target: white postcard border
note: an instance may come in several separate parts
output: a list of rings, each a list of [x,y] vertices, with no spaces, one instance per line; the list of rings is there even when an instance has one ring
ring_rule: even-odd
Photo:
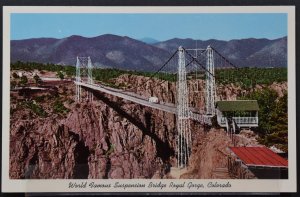
[[[198,6],[170,7],[163,6],[159,7],[145,7],[141,6],[129,7],[107,6],[103,7],[65,6],[3,6],[3,69],[2,132],[2,192],[295,192],[297,187],[296,180],[296,106],[296,74],[295,69],[296,65],[295,58],[295,6],[215,6],[211,7],[207,6],[196,7]],[[285,180],[280,179],[264,180],[259,179],[249,180],[241,180],[231,179],[227,180],[207,179],[144,179],[88,179],[80,180],[69,179],[33,180],[29,179],[23,180],[9,179],[9,129],[10,93],[9,89],[10,85],[10,80],[9,76],[10,68],[10,13],[284,13],[288,14],[288,112],[288,117],[289,179]],[[110,189],[100,188],[93,189],[88,187],[84,188],[69,188],[69,182],[83,183],[87,182],[87,186],[92,182],[110,184],[113,186]],[[177,189],[171,187],[167,187],[163,189],[157,188],[147,188],[150,182],[170,185],[171,182],[177,183],[181,183],[185,182],[186,187]],[[129,188],[125,189],[121,187],[114,188],[115,182],[130,184],[134,184],[141,183],[147,186],[144,188]],[[221,188],[207,187],[208,182],[229,183],[232,187]],[[203,184],[206,188],[194,189],[189,189],[187,186],[191,182],[198,184]]]

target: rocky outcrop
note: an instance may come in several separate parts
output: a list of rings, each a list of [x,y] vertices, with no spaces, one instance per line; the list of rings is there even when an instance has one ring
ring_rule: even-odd
[[[140,76],[124,74],[115,79],[115,84],[118,86],[124,86],[128,89],[145,97],[148,98],[152,96],[157,97],[160,102],[165,103],[174,103],[177,99],[177,91],[175,82],[171,82],[158,79],[154,78]],[[189,100],[190,106],[199,109],[204,109],[204,80],[188,80],[189,96]]]
[[[278,83],[275,82],[269,86],[269,88],[275,90],[277,93],[279,97],[281,97],[286,93],[288,89],[288,85],[287,82],[284,82]]]
[[[10,177],[14,179],[23,178],[61,178],[65,179],[70,178],[152,178],[156,173],[161,171],[174,155],[175,137],[175,116],[158,110],[153,110],[149,108],[140,106],[117,98],[102,94],[94,93],[94,102],[83,102],[79,104],[74,103],[68,106],[72,109],[67,116],[52,116],[45,118],[37,118],[30,120],[22,120],[22,116],[14,120],[11,125],[10,154]],[[160,178],[165,174],[161,173]]]
[[[52,114],[51,104],[47,106],[47,102],[53,102],[58,96],[48,97],[40,104],[46,109],[47,117],[37,117],[28,108],[18,108],[11,110],[12,114],[10,128],[10,178],[15,179],[54,179],[58,178],[63,179],[89,178],[93,179],[112,178],[169,178],[168,171],[170,166],[176,166],[176,158],[175,154],[176,144],[176,115],[134,104],[125,100],[98,92],[94,92],[94,101],[90,102],[83,100],[80,104],[72,101],[75,87],[62,84],[58,88],[59,95],[65,100],[64,104],[69,110],[67,114]],[[227,147],[232,143],[222,130],[205,131],[202,125],[192,121],[191,125],[193,144],[189,170],[182,178],[210,178],[214,169],[226,165]],[[128,75],[123,75],[115,80],[115,84],[120,86],[133,87],[132,84],[137,84],[138,88],[133,90],[146,97],[154,96],[158,97],[160,102],[174,103],[176,96],[176,88],[175,83],[161,81],[144,77]],[[199,88],[204,86],[203,80],[189,81],[189,97],[190,105],[199,109],[204,109],[204,91]],[[232,100],[243,93],[242,89],[233,85],[225,87],[217,87],[217,94],[224,99]],[[270,86],[279,92],[283,92],[286,87],[279,84],[273,84]],[[247,144],[252,143],[241,138],[239,144]],[[15,100],[13,105],[18,105]]]
[[[186,173],[180,176],[182,178],[186,178],[205,179],[212,178],[213,171],[217,168],[223,167],[227,167],[227,156],[231,153],[227,147],[232,146],[232,142],[223,130],[215,129],[210,130],[212,131],[206,132],[199,132],[195,133],[193,144],[191,157],[189,162],[189,166]]]
[[[83,140],[90,149],[91,153],[89,159],[89,165],[90,169],[89,178],[151,178],[154,174],[164,163],[168,162],[170,156],[174,155],[172,148],[173,147],[174,125],[174,115],[143,107],[127,102],[121,101],[117,98],[110,98],[105,95],[94,95],[100,100],[81,106],[72,112],[65,121],[67,126],[77,131]],[[165,156],[161,153],[163,147]]]
[[[72,178],[82,178],[87,174],[86,165],[84,172],[83,166],[82,170],[74,170],[81,165],[80,161],[85,158],[81,156],[87,156],[88,148],[84,144],[79,138],[79,135],[75,133],[63,125],[61,125],[53,119],[49,118],[50,119],[41,120],[21,121],[11,126],[10,153],[10,178],[14,179],[31,178],[65,178],[63,179]]]

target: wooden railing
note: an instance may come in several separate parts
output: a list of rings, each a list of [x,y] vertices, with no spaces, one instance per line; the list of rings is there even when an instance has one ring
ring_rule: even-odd
[[[212,124],[211,121],[211,116],[206,116],[208,115],[194,113],[190,111],[189,115],[190,119],[197,121],[203,124],[211,125]]]
[[[232,117],[232,118],[236,123],[240,125],[241,124],[258,124],[258,117]],[[218,122],[220,122],[220,123],[225,125],[226,123],[226,117],[221,117],[219,118],[218,116]]]

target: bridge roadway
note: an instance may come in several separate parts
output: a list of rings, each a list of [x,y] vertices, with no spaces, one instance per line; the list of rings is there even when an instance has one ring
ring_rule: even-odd
[[[145,106],[164,111],[169,113],[176,114],[177,109],[175,105],[171,103],[161,103],[163,102],[157,103],[153,103],[148,101],[148,98],[146,98],[142,96],[132,92],[124,91],[126,90],[117,89],[109,87],[99,84],[91,84],[80,82],[78,82],[74,81],[75,84],[84,87],[94,90],[101,91],[101,92],[116,96],[139,104]],[[195,108],[190,108],[190,118],[204,124],[211,124],[211,117],[197,113]]]

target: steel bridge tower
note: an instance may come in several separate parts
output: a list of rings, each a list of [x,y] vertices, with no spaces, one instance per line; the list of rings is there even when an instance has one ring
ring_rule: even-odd
[[[210,45],[207,48],[206,70],[207,70],[206,74],[206,78],[205,89],[206,89],[205,94],[206,115],[211,115],[211,116],[215,115],[215,96],[216,92],[215,85],[214,59],[214,55],[213,50]]]
[[[76,69],[76,83],[77,81],[76,86],[76,101],[80,101],[81,95],[81,86],[77,83],[81,82],[81,78],[80,69],[81,64],[79,59],[77,56]]]
[[[88,77],[88,84],[92,84],[94,83],[93,80],[92,74],[93,68],[92,61],[91,63],[91,59],[92,58],[88,57],[87,67],[88,71],[87,73]],[[87,93],[87,98],[89,101],[93,101],[93,93],[89,91]]]
[[[94,84],[92,75],[93,67],[92,62],[90,57],[77,57],[76,68],[76,101],[80,101],[81,99],[81,86],[82,85],[78,84],[82,82],[82,75],[85,74],[87,75],[87,83],[90,84]],[[87,91],[87,99],[91,101],[93,100],[93,96],[91,92]],[[80,70],[83,69],[83,72]]]
[[[185,168],[188,162],[189,154],[191,143],[191,135],[189,117],[189,108],[188,104],[189,102],[188,95],[189,97],[188,92],[186,76],[186,75],[185,52],[182,46],[181,48],[181,45],[178,49],[179,58],[178,61],[178,85],[177,89],[178,93],[177,99],[177,129],[178,133],[177,146],[177,162],[178,168]]]

